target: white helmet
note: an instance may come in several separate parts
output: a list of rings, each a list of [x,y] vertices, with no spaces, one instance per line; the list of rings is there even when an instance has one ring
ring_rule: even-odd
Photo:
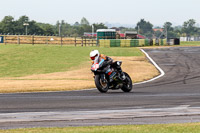
[[[90,56],[91,60],[95,61],[93,62],[98,62],[98,61],[100,54],[98,50],[94,50],[90,52]]]

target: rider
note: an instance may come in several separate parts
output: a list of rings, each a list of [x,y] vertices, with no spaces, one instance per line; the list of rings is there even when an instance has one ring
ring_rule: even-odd
[[[92,64],[97,63],[99,63],[103,58],[105,62],[104,63],[105,66],[112,64],[115,64],[116,67],[120,74],[120,76],[124,81],[125,77],[124,73],[123,73],[121,68],[120,63],[115,62],[113,63],[113,59],[105,55],[101,54],[100,54],[98,50],[92,50],[90,53],[90,57],[93,62],[92,63]]]

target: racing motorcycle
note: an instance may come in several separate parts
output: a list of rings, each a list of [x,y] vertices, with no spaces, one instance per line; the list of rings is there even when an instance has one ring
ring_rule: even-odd
[[[102,58],[101,62],[93,64],[91,67],[91,71],[95,74],[94,75],[95,84],[98,90],[102,93],[106,93],[109,89],[114,90],[120,89],[125,92],[130,92],[132,89],[132,81],[129,75],[125,72],[123,72],[125,76],[125,78],[122,78],[120,73],[117,69],[117,66],[121,66],[122,62],[121,61],[117,61],[113,63],[109,63],[111,64],[105,66],[104,64],[104,60]]]

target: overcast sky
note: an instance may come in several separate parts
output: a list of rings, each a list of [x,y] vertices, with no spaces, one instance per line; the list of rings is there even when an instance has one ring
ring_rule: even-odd
[[[26,15],[32,20],[36,20],[37,22],[41,22],[46,23],[55,24],[57,20],[64,20],[69,23],[75,23],[76,21],[80,22],[81,18],[84,17],[91,23],[98,23],[103,22],[127,24],[131,24],[135,25],[139,20],[143,18],[147,21],[151,22],[154,26],[159,25],[163,25],[167,21],[171,22],[175,25],[182,25],[184,21],[191,19],[195,19],[197,23],[200,23],[200,0],[2,0],[0,3],[0,20],[2,20],[5,16],[10,15],[17,19],[21,16]]]

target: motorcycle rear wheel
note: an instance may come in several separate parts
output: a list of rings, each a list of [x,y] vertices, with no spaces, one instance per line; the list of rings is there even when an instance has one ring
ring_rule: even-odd
[[[125,80],[125,84],[124,82],[122,89],[121,87],[122,91],[126,92],[130,92],[132,90],[133,86],[132,85],[132,81],[129,75],[125,72],[124,72],[126,79]]]
[[[102,93],[106,93],[108,91],[109,87],[108,82],[103,82],[100,76],[101,75],[96,75],[95,78],[95,84],[98,90]]]

